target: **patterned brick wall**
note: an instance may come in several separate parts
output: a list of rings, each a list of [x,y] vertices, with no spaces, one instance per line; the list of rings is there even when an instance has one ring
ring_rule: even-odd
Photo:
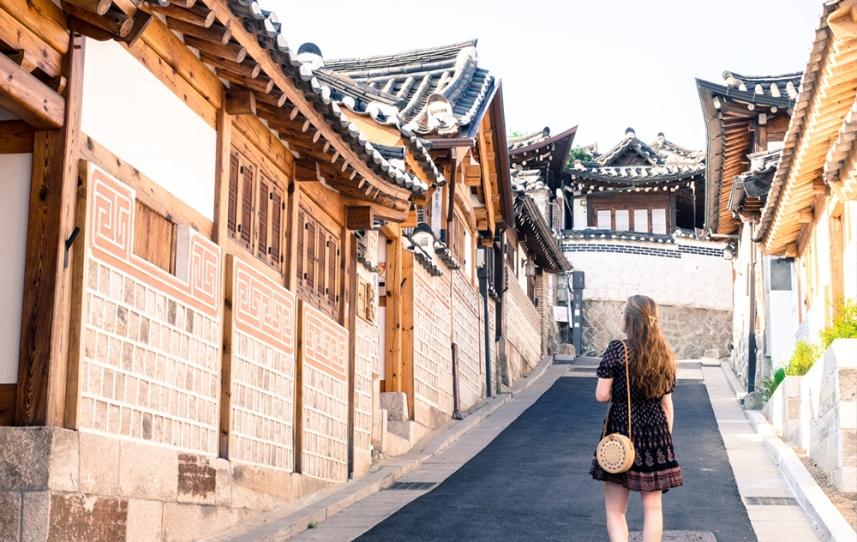
[[[494,391],[497,392],[497,384],[499,381],[498,377],[497,356],[496,325],[496,303],[493,299],[489,299],[488,307],[489,309],[489,323],[489,336],[490,352],[491,368],[492,382],[494,382]]]
[[[379,362],[379,344],[377,323],[358,316],[355,323],[355,358],[354,381],[354,451],[365,451],[368,455],[371,451],[371,434],[373,418],[373,371]],[[360,279],[357,283],[374,289],[368,271],[364,269],[359,270]],[[377,291],[367,303],[374,303],[377,298]]]
[[[465,409],[474,405],[482,395],[484,378],[483,371],[483,360],[481,354],[481,345],[483,341],[480,331],[480,310],[481,306],[479,293],[468,281],[464,274],[460,271],[454,271],[452,281],[453,340],[458,346],[458,371],[461,408]]]
[[[432,277],[421,265],[415,265],[414,271],[414,380],[415,400],[419,401],[450,414],[452,413],[451,360],[450,282],[448,272],[438,277]]]
[[[82,431],[119,435],[209,454],[216,454],[220,371],[220,313],[219,308],[221,273],[219,248],[187,227],[179,227],[176,251],[176,275],[171,274],[133,254],[135,191],[90,164],[89,169],[86,281],[84,286],[78,424]]]
[[[232,258],[232,291],[231,426],[229,436],[229,459],[292,471],[294,467],[295,357],[296,325],[295,300],[293,294],[254,269],[250,264],[238,258]]]
[[[526,363],[531,367],[536,365],[540,359],[541,345],[541,324],[540,317],[536,309],[516,280],[512,280],[514,275],[507,266],[506,272],[510,278],[508,282],[508,288],[504,294],[504,336],[517,351]]]
[[[339,324],[307,303],[301,303],[302,331],[302,431],[301,472],[307,476],[340,483],[347,479],[348,385],[348,331]]]

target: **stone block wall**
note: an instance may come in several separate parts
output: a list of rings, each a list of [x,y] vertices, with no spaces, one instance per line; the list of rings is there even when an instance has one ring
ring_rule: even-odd
[[[452,332],[450,298],[450,276],[448,272],[438,277],[433,277],[420,265],[414,265],[414,305],[413,309],[414,327],[414,420],[428,427],[434,427],[440,414],[451,416],[453,408],[452,387],[452,365],[451,354]]]
[[[358,300],[358,313],[355,323],[354,337],[355,345],[354,372],[353,440],[354,476],[366,474],[371,464],[372,436],[374,406],[375,370],[379,363],[379,354],[378,326],[375,317],[374,305],[377,298],[376,286],[369,273],[364,267],[358,265],[358,299],[361,294],[367,297],[362,302]]]
[[[503,314],[506,362],[504,384],[509,386],[526,374],[537,365],[541,357],[542,336],[541,331],[541,319],[538,312],[516,280],[509,280],[503,301]],[[506,272],[510,277],[514,277],[513,272],[507,267]]]
[[[135,194],[133,190],[91,165],[86,236],[85,284],[83,293],[77,422],[79,430],[157,443],[213,455],[218,451],[221,322],[220,307],[221,260],[218,247],[187,227],[180,227],[176,251],[176,274],[170,274],[134,254]]]
[[[323,313],[307,303],[301,302],[302,333],[301,363],[302,399],[301,472],[306,476],[334,482],[344,482],[348,478],[348,333],[346,329]]]
[[[207,455],[185,452],[158,444],[57,428],[41,427],[0,427],[0,540],[18,541],[18,532],[26,533],[24,540],[77,540],[89,542],[142,541],[167,540],[179,542],[197,540],[214,534],[257,515],[328,487],[329,483],[280,470],[236,463]]]
[[[452,338],[458,347],[458,369],[460,400],[460,409],[465,410],[475,405],[483,395],[484,387],[483,383],[484,379],[483,337],[480,333],[482,308],[481,296],[461,270],[452,271]]]
[[[536,308],[539,314],[541,324],[540,328],[541,338],[541,352],[542,356],[552,354],[558,345],[558,332],[556,323],[554,319],[554,306],[556,298],[557,279],[557,275],[549,273],[543,273],[535,277],[535,298],[537,302]]]
[[[296,302],[293,294],[267,277],[239,258],[229,258],[232,281],[232,348],[230,380],[231,392],[228,456],[232,460],[294,471],[294,436],[296,332]]]
[[[841,339],[834,342],[803,378],[800,383],[800,445],[840,491],[857,492],[857,339]]]
[[[732,311],[675,306],[660,305],[660,321],[665,335],[678,359],[699,359],[707,355],[716,353],[716,357],[725,357],[729,354],[727,348],[732,336]],[[622,330],[622,318],[625,301],[584,300],[582,313],[583,319],[582,347],[583,355],[600,356],[603,352],[610,340],[624,337]]]

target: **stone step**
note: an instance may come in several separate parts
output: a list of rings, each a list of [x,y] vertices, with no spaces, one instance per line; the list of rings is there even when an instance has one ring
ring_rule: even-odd
[[[380,395],[380,402],[381,408],[387,411],[387,417],[389,421],[405,421],[409,420],[409,412],[406,393],[402,392],[382,392]]]
[[[421,424],[411,421],[397,421],[389,420],[387,426],[388,432],[407,440],[413,445],[429,432],[429,429]]]

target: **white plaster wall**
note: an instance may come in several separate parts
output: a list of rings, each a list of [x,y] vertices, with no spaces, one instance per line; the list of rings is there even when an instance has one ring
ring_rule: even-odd
[[[797,311],[796,274],[792,264],[792,290],[767,290],[768,306],[766,312],[767,320],[766,350],[771,359],[773,369],[785,366],[792,355],[795,333],[799,324]],[[770,277],[770,262],[772,258],[764,257],[766,277]],[[770,288],[770,279],[766,284]]]
[[[845,203],[844,214],[845,219],[844,224],[847,229],[844,235],[847,244],[845,253],[843,259],[844,270],[843,275],[845,282],[843,292],[844,296],[848,299],[857,300],[857,201],[849,201]]]
[[[3,195],[0,199],[0,259],[0,307],[4,307],[0,312],[0,383],[16,383],[17,375],[26,249],[29,192],[32,166],[32,154],[0,154],[0,191]]]
[[[129,53],[113,41],[100,42],[87,38],[83,91],[82,118],[82,131],[208,218],[213,219],[216,148],[216,131],[197,115]]]
[[[574,264],[575,270],[585,271],[585,287],[583,294],[585,300],[610,300],[623,301],[633,294],[642,294],[651,297],[659,304],[725,310],[732,310],[731,262],[721,257],[683,254],[680,259],[638,254],[574,251],[565,253]]]
[[[587,220],[587,199],[584,197],[577,197],[572,200],[572,207],[573,229],[576,230],[583,230],[588,227]]]

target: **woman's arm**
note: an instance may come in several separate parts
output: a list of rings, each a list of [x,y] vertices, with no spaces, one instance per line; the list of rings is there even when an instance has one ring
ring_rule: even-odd
[[[595,395],[597,402],[609,402],[611,399],[612,392],[611,394],[613,378],[598,378]]]
[[[670,393],[665,395],[664,395],[661,401],[661,405],[665,415],[670,433],[672,433],[674,422],[674,410],[672,398],[672,394]]]

